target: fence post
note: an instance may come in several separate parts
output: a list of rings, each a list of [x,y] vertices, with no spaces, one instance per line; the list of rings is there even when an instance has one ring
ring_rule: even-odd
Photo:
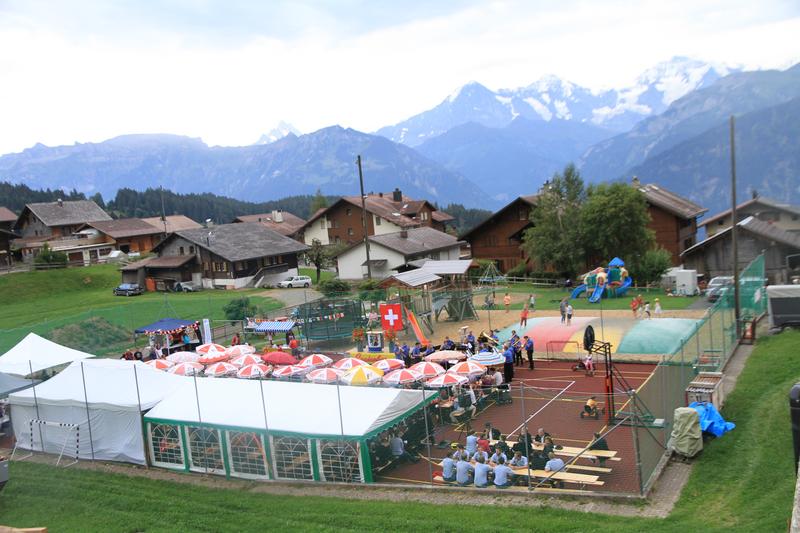
[[[635,400],[633,402],[633,414],[634,414],[632,422],[633,443],[636,462],[636,469],[639,481],[639,491],[640,495],[643,495],[643,488],[645,484],[644,482],[642,468],[639,444],[638,427],[639,429],[636,411]]]
[[[135,363],[133,366],[134,373],[137,398],[138,410],[140,418],[140,423],[139,425],[142,431],[142,437],[145,455],[145,467],[149,469],[149,461],[146,459],[149,454],[149,448],[147,445],[147,436],[145,435],[144,424],[143,418],[139,384],[138,379],[137,365]]]
[[[87,422],[90,441],[90,448],[92,461],[95,461],[95,456],[93,444],[93,438],[89,407],[88,404],[88,398],[85,380],[84,365],[81,361],[81,370],[83,386],[84,393],[85,405],[87,417]]]
[[[38,398],[36,392],[36,383],[33,376],[32,362],[33,361],[29,360],[29,364],[30,376],[32,384],[32,390],[34,398],[36,416],[40,421],[41,419],[39,411]],[[43,436],[42,431],[42,424],[37,424],[39,431],[40,441],[42,448],[42,452],[45,452]],[[31,451],[33,451],[33,441],[31,444]]]

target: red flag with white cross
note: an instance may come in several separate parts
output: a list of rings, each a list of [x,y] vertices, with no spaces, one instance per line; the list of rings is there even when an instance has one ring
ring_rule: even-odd
[[[397,331],[403,329],[401,306],[400,304],[380,304],[379,309],[381,318],[381,322],[383,330],[392,330]]]

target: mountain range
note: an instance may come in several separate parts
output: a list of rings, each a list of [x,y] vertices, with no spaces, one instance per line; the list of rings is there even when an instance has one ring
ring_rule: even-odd
[[[547,78],[521,89],[494,92],[477,83],[467,84],[434,108],[373,134],[333,126],[300,136],[284,122],[254,145],[241,147],[209,147],[198,139],[169,135],[125,135],[104,142],[48,147],[39,144],[20,153],[0,156],[0,179],[37,188],[61,188],[110,197],[121,187],[164,187],[177,192],[211,192],[253,202],[313,193],[318,189],[329,195],[358,194],[359,187],[354,159],[361,154],[367,191],[389,191],[399,186],[406,194],[445,204],[452,202],[493,210],[517,195],[535,193],[544,181],[570,162],[577,162],[585,180],[592,182],[625,179],[637,174],[643,182],[656,183],[710,208],[710,214],[727,206],[726,186],[729,161],[727,122],[731,114],[741,118],[737,132],[740,191],[754,190],[783,202],[800,203],[797,114],[800,91],[800,64],[783,71],[741,72],[680,58],[648,70],[631,88],[595,92],[555,78]]]
[[[493,91],[477,82],[471,82],[456,90],[438,105],[395,125],[382,128],[375,133],[409,146],[417,146],[460,125],[472,122],[493,128],[504,127],[517,117],[543,121],[562,120],[588,124],[607,129],[612,133],[627,131],[643,118],[662,112],[671,102],[693,90],[706,87],[731,72],[730,68],[677,56],[644,72],[632,85],[619,89],[595,91],[552,76],[545,77],[525,87]]]
[[[446,203],[456,200],[470,206],[481,205],[486,194],[474,183],[409,148],[380,137],[334,126],[298,137],[291,134],[269,144],[240,147],[209,147],[198,139],[172,135],[126,135],[98,143],[76,144],[72,146],[47,147],[39,144],[20,153],[0,156],[0,179],[40,188],[64,188],[111,197],[120,188],[134,186],[138,189],[161,186],[176,192],[211,192],[235,198],[260,201],[294,195],[313,194],[319,189],[330,195],[357,194],[360,189],[355,161],[358,154],[362,155],[366,188],[375,191],[390,191],[398,187],[410,196]],[[459,191],[458,198],[453,198],[452,190]]]

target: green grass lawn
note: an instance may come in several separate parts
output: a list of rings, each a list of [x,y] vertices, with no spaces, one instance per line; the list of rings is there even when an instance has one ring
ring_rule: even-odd
[[[642,293],[643,300],[651,302],[651,308],[654,307],[654,298],[659,298],[663,310],[678,310],[685,309],[701,297],[668,297],[663,289],[655,289],[629,290],[626,296],[617,298],[602,298],[602,309],[607,310],[629,310],[631,298]],[[535,287],[531,285],[515,284],[505,288],[497,288],[496,304],[502,306],[502,298],[506,291],[512,292],[512,296],[517,296],[521,293],[527,295],[532,293],[536,295],[536,310],[557,310],[561,299],[569,297],[570,292],[563,289]],[[589,303],[586,297],[569,300],[575,309],[586,309],[599,310],[601,303]],[[521,310],[523,306],[522,302],[512,304],[511,308]]]
[[[235,291],[207,290],[194,293],[148,293],[133,297],[114,296],[112,290],[121,282],[117,265],[97,265],[89,267],[20,273],[0,276],[0,336],[0,354],[11,347],[30,331],[45,334],[53,329],[99,317],[131,332],[136,328],[166,317],[193,319],[209,318],[213,320],[225,319],[223,306],[234,298],[248,296],[255,305],[265,310],[281,308],[282,304],[273,298],[254,296],[259,290],[239,290]]]
[[[757,532],[786,531],[791,509],[795,477],[787,399],[788,390],[800,377],[800,358],[795,357],[800,332],[791,332],[760,340],[722,414],[737,424],[737,428],[723,438],[707,443],[672,514],[666,519],[620,517],[545,508],[537,509],[473,505],[440,506],[410,502],[358,501],[332,498],[275,496],[228,489],[215,489],[113,474],[65,469],[23,462],[11,464],[12,481],[0,495],[0,524],[18,527],[46,526],[52,531],[232,531],[290,528],[304,530],[533,531],[571,532],[575,531],[652,532],[738,531]]]
[[[304,275],[308,276],[312,279],[312,283],[316,286],[316,269],[312,267],[311,268],[305,267],[299,267],[299,275]],[[337,273],[330,271],[322,270],[320,274],[320,282],[335,278]]]

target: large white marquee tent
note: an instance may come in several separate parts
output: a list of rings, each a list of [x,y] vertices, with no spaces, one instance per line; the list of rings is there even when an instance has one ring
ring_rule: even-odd
[[[146,464],[141,413],[149,409],[190,379],[156,370],[140,362],[100,359],[89,359],[74,362],[53,378],[36,386],[10,395],[11,416],[18,447],[51,453],[74,456],[76,444],[81,458],[119,461]],[[31,421],[46,421],[46,425]]]
[[[46,339],[34,333],[30,333],[11,349],[0,357],[0,372],[26,377],[36,372],[76,361],[95,357],[94,355],[69,348]]]

